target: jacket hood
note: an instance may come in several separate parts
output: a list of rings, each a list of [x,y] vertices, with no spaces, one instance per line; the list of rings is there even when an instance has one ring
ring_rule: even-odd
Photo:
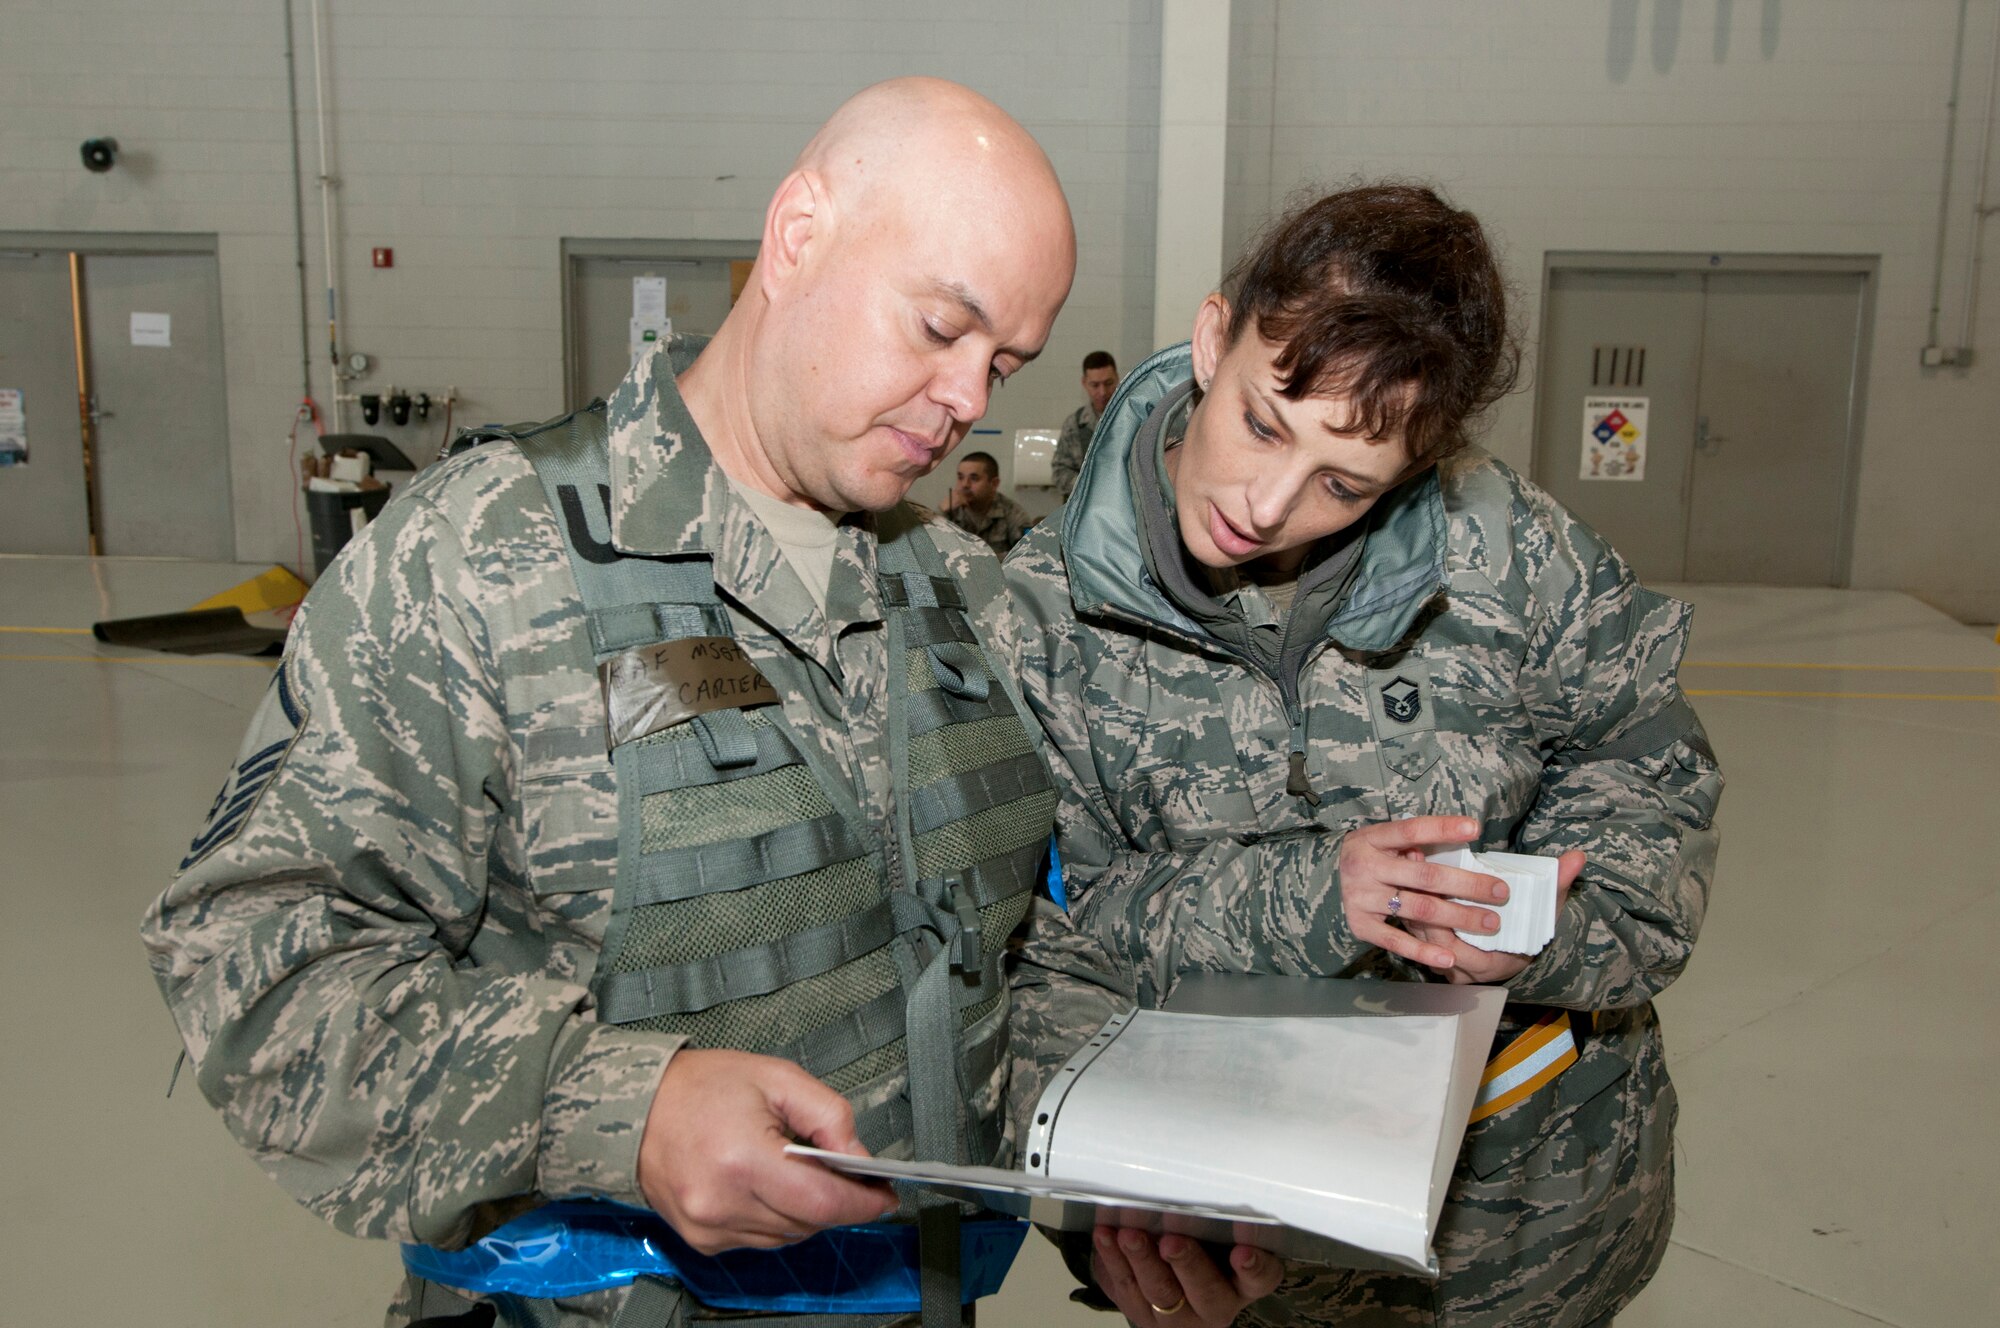
[[[1192,381],[1191,345],[1185,342],[1157,352],[1126,377],[1105,410],[1062,518],[1061,533],[1072,601],[1079,613],[1110,611],[1202,639],[1215,637],[1158,585],[1147,566],[1139,504],[1165,505],[1162,492],[1140,493],[1134,483],[1133,453],[1153,412]],[[1444,584],[1447,546],[1444,502],[1435,466],[1385,494],[1364,519],[1363,545],[1347,594],[1328,620],[1325,635],[1344,647],[1366,653],[1386,651],[1403,639],[1419,611]]]

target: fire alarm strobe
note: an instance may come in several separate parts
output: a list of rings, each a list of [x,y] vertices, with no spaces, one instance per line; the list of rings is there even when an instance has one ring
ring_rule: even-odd
[[[372,263],[375,268],[392,268],[394,264],[393,248],[375,246],[372,250]]]

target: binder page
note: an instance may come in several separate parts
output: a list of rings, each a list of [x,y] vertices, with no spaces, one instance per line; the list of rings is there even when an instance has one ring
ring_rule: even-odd
[[[1452,1016],[1248,1018],[1140,1010],[1067,1090],[1051,1127],[1044,1173],[1064,1180],[1218,1206],[1245,1206],[1320,1235],[1421,1264],[1427,1259],[1431,1192],[1457,1048],[1457,1022]]]

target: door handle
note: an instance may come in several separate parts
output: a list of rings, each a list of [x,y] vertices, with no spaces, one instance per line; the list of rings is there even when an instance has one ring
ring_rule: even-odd
[[[94,424],[104,419],[114,417],[114,412],[107,410],[101,409],[94,394],[90,398],[87,413],[89,420]]]
[[[1712,432],[1709,418],[1705,415],[1698,418],[1695,440],[1696,452],[1709,455],[1715,454],[1723,443],[1728,441],[1726,437]]]

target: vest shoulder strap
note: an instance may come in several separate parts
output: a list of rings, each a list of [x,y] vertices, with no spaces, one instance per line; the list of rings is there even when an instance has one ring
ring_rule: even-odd
[[[733,632],[714,585],[711,559],[702,555],[668,558],[626,556],[612,545],[609,437],[605,403],[600,399],[584,409],[542,424],[509,428],[491,435],[514,443],[532,463],[557,519],[588,616],[591,648],[599,661],[636,646],[697,636],[729,636]]]

